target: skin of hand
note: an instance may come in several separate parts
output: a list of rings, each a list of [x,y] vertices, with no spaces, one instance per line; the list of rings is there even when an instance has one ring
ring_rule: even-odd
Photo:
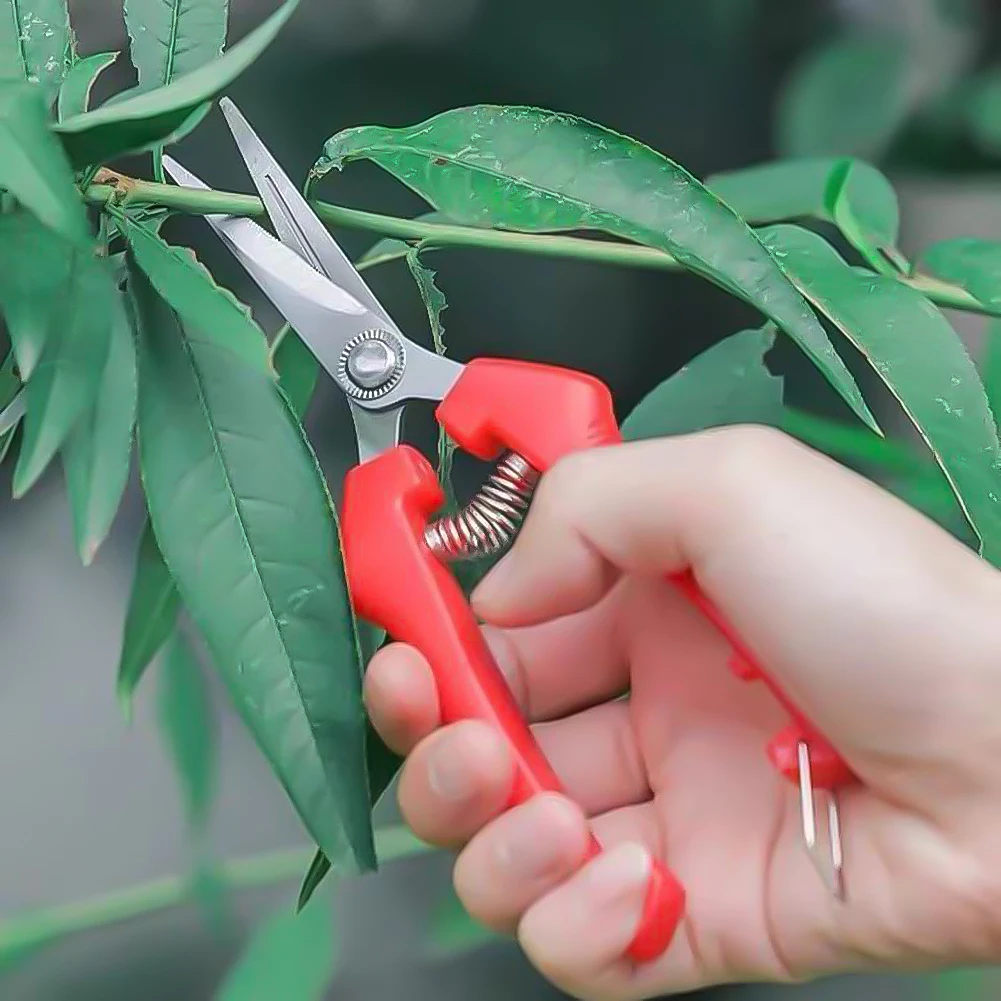
[[[926,518],[868,481],[774,430],[740,427],[592,450],[564,459],[544,477],[517,541],[473,595],[489,643],[568,794],[544,794],[504,812],[514,766],[502,739],[480,721],[441,725],[432,671],[416,650],[397,644],[380,651],[366,672],[366,704],[388,745],[407,756],[398,791],[404,819],[422,840],[459,851],[453,877],[460,899],[477,921],[514,935],[539,971],[565,992],[587,999],[639,998],[734,982],[807,980],[842,971],[921,969],[1001,960],[1001,574]],[[730,650],[714,629],[664,578],[687,567],[780,686],[837,748],[862,782],[841,792],[847,901],[837,902],[819,878],[802,844],[797,789],[773,770],[763,747],[788,721],[763,685],[739,681],[726,667]],[[635,965],[622,957],[638,923],[651,856],[665,860],[687,889],[687,914],[667,951],[651,964]],[[607,851],[582,865],[588,823]]]

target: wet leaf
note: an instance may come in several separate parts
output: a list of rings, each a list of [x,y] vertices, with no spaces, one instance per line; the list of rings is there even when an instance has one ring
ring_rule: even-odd
[[[156,536],[185,606],[201,632],[235,704],[283,784],[313,840],[345,871],[367,870],[375,865],[364,757],[365,716],[362,705],[359,652],[332,505],[315,457],[270,373],[241,360],[198,324],[184,322],[159,298],[139,267],[131,268],[129,284],[139,323],[143,389],[139,404],[140,456],[150,514]]]
[[[304,1001],[321,1001],[333,975],[337,957],[337,947],[331,907],[329,901],[317,900],[301,911],[294,913],[289,909],[282,908],[260,926],[214,996],[216,1001]]]
[[[107,162],[123,155],[149,150],[173,138],[194,115],[205,112],[204,106],[223,91],[252,64],[268,46],[298,6],[299,0],[287,0],[284,4],[262,24],[219,58],[175,80],[167,86],[149,91],[136,88],[92,111],[75,116],[57,125],[56,130],[72,162],[77,166]]]
[[[63,447],[63,459],[78,551],[85,565],[90,563],[111,527],[128,480],[137,401],[137,377],[134,339],[123,296],[119,295],[120,305],[112,316],[108,350],[99,381],[95,402],[74,428]]]
[[[99,76],[117,60],[119,52],[105,52],[85,57],[71,66],[59,91],[58,100],[58,119],[62,121],[89,110],[91,92]]]
[[[198,262],[192,250],[167,244],[156,232],[128,217],[123,216],[118,219],[119,228],[127,241],[137,264],[143,270],[158,293],[185,321],[197,325],[242,361],[261,371],[268,371],[268,349],[265,335],[253,320],[249,308],[238,301],[232,293],[218,285],[205,267]]]
[[[833,157],[810,157],[778,161],[709,176],[705,184],[749,223],[754,226],[807,219],[835,223],[828,197],[829,187],[844,159]],[[878,246],[895,245],[899,234],[899,208],[895,191],[884,175],[869,164],[859,161],[850,161],[852,168],[846,194],[854,216],[869,239]]]
[[[157,719],[181,786],[188,821],[197,838],[204,834],[215,789],[217,749],[216,725],[206,684],[194,655],[183,636],[175,630],[161,664],[157,703]]]
[[[866,159],[878,159],[884,152],[911,111],[911,96],[908,90],[908,58],[906,42],[898,35],[871,35],[865,34],[834,39],[806,57],[787,82],[777,113],[778,144],[783,155],[796,157],[823,156],[856,156]]]
[[[442,113],[416,126],[394,129],[376,125],[349,129],[329,139],[312,173],[318,178],[352,160],[367,159],[378,164],[457,222],[539,232],[576,229],[597,230],[667,251],[684,266],[762,311],[801,346],[862,420],[876,426],[858,388],[814,314],[749,227],[686,170],[647,146],[577,117],[529,108],[481,105]]]
[[[19,78],[36,83],[46,105],[51,105],[70,64],[73,52],[73,40],[66,0],[0,0],[0,78]]]
[[[991,241],[970,237],[961,237],[940,242],[927,249],[921,256],[915,266],[916,271],[924,273],[964,288],[982,304],[993,309],[1001,308],[1001,242]]]
[[[793,226],[777,226],[763,231],[763,238],[801,289],[859,350],[899,402],[940,465],[982,544],[981,553],[993,563],[1001,562],[1001,491],[997,488],[1001,471],[1001,445],[980,377],[961,340],[939,310],[920,293],[894,279],[848,267],[833,248],[817,235]]]
[[[130,53],[138,74],[137,93],[146,92],[165,87],[180,78],[219,58],[222,54],[226,41],[229,7],[229,0],[124,0],[124,14],[130,41]],[[154,149],[154,177],[163,181],[162,161],[163,145],[179,141],[201,121],[187,121]]]
[[[117,696],[126,719],[130,718],[133,695],[145,671],[175,629],[181,602],[175,584],[158,546],[151,524],[147,521],[137,552],[135,571],[126,614],[116,687]]]
[[[783,416],[783,378],[771,374],[764,359],[774,344],[776,331],[770,324],[760,329],[743,331],[729,337],[705,351],[654,389],[640,401],[622,424],[623,437],[629,440],[684,434],[719,426],[751,423],[779,426]]]
[[[21,81],[0,79],[0,188],[5,189],[26,209],[48,227],[75,244],[86,246],[91,240],[84,206],[76,189],[69,163],[57,140],[52,136],[38,87]]]
[[[136,94],[160,88],[220,57],[226,40],[229,0],[125,0],[124,15],[129,36],[132,61],[138,72]]]

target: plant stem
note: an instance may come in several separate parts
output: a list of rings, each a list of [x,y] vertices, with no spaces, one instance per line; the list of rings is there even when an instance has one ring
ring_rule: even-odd
[[[187,876],[171,876],[113,892],[98,898],[35,910],[0,923],[0,967],[7,960],[64,936],[121,922],[184,903],[196,897],[196,884]],[[290,849],[223,862],[211,873],[222,886],[232,890],[260,887],[300,877],[309,865],[313,852],[299,849]],[[400,825],[376,831],[376,843],[380,864],[432,850]]]
[[[450,246],[514,251],[542,256],[589,261],[618,266],[674,271],[683,269],[678,261],[666,252],[645,246],[579,237],[518,232],[407,219],[344,207],[321,201],[311,201],[311,206],[320,218],[330,224],[373,232],[407,241],[419,241],[427,248]],[[95,204],[121,203],[160,206],[195,215],[215,214],[258,217],[266,215],[262,202],[253,196],[214,190],[202,190],[127,178],[104,171],[98,180],[111,175],[118,183],[91,185],[86,192],[86,199]],[[941,306],[988,315],[1001,315],[1001,307],[986,306],[960,287],[923,275],[896,278]]]

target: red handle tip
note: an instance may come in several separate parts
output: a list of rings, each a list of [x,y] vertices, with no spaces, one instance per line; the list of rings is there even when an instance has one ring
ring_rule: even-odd
[[[646,963],[658,958],[669,945],[680,922],[685,908],[685,892],[682,886],[662,864],[655,860],[653,867],[639,926],[635,936],[627,950],[627,957],[638,963]]]

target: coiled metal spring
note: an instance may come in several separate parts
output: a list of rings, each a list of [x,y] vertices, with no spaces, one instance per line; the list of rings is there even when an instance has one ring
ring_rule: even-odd
[[[425,540],[432,551],[444,563],[487,557],[500,551],[512,541],[524,516],[540,475],[526,459],[516,453],[508,453],[498,464],[481,489],[466,506],[454,514],[443,517],[431,523],[425,531]]]

